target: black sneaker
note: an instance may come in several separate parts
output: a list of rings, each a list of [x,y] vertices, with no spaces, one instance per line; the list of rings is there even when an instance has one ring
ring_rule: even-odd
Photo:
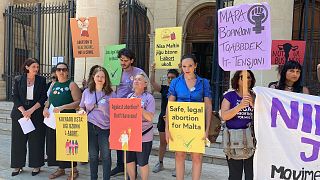
[[[124,173],[124,167],[122,167],[116,166],[115,168],[111,170],[110,176],[114,176],[123,175]]]

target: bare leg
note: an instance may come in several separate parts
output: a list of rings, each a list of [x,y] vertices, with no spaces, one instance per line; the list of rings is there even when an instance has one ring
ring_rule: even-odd
[[[149,176],[149,165],[148,164],[142,167],[140,167],[141,176],[141,180],[148,180]]]
[[[159,132],[160,140],[159,155],[159,161],[162,162],[163,162],[165,151],[166,153],[167,142],[166,144],[165,132]]]
[[[136,179],[135,175],[136,171],[135,170],[136,166],[135,162],[129,162],[131,163],[127,163],[127,174],[129,175],[130,179],[131,180],[135,180]]]
[[[191,153],[192,163],[192,180],[200,180],[202,167],[202,160],[203,154],[199,153]]]
[[[182,180],[184,179],[185,167],[185,163],[186,153],[184,152],[176,152],[175,154],[175,158],[176,174],[176,180]]]

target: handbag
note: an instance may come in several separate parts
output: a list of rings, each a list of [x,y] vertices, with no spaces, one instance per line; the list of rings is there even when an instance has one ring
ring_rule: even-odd
[[[256,143],[253,131],[253,127],[251,122],[246,129],[229,129],[227,128],[225,123],[224,122],[223,137],[223,144],[224,152],[228,158],[229,159],[236,159],[234,160],[246,159],[250,158],[254,154],[256,147]]]
[[[212,111],[212,115],[211,117],[209,129],[208,138],[211,143],[215,143],[218,136],[219,136],[221,129],[221,122],[222,120],[218,112]],[[204,100],[204,80],[203,82],[203,102]]]
[[[218,136],[219,136],[221,129],[221,124],[222,120],[218,112],[214,111],[212,111],[212,114],[210,124],[208,138],[211,143],[215,143]]]

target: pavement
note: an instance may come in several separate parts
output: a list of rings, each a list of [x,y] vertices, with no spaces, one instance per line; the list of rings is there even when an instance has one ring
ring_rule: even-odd
[[[0,179],[6,179],[25,180],[32,179],[36,180],[48,179],[48,176],[55,171],[56,167],[49,167],[46,165],[41,168],[41,172],[36,176],[31,176],[32,168],[25,167],[23,172],[15,177],[11,177],[12,170],[10,167],[10,158],[11,136],[11,131],[0,130],[0,140],[1,144],[0,149]],[[165,158],[164,163],[165,169],[158,173],[153,173],[152,170],[153,166],[157,163],[158,157],[151,155],[149,162],[150,166],[150,170],[149,179],[157,180],[160,179],[164,180],[176,179],[171,176],[174,166],[174,158]],[[217,165],[209,163],[203,163],[203,167],[201,179],[220,180],[226,180],[228,173],[228,167],[223,165]],[[84,165],[78,164],[78,169],[80,173],[79,180],[86,180],[90,179],[90,173],[89,164]],[[186,161],[185,170],[186,170],[185,179],[192,179],[192,161]],[[116,160],[116,154],[113,150],[112,155],[112,161],[114,167]],[[99,179],[102,179],[102,167],[103,166],[99,165]],[[119,176],[110,178],[116,180],[124,179],[123,175]],[[57,179],[58,180],[67,179],[67,174]],[[68,173],[70,170],[67,170]]]
[[[11,120],[8,112],[12,107],[12,103],[8,102],[0,102],[0,114],[1,118],[0,125],[0,143],[1,141],[0,150],[0,180],[5,179],[27,180],[30,179],[48,179],[48,176],[56,170],[56,167],[49,167],[46,165],[41,168],[41,172],[36,176],[31,176],[31,168],[26,167],[22,173],[15,177],[11,177],[10,159],[11,139]],[[202,167],[202,174],[201,179],[220,180],[228,180],[228,168],[222,154],[221,149],[217,148],[210,148],[206,149],[206,153],[210,158],[211,154],[207,154],[207,151],[215,156],[219,156],[219,158],[212,158],[208,160],[204,160]],[[152,155],[151,155],[149,160],[150,170],[149,179],[157,180],[160,179],[165,180],[176,179],[172,175],[174,168],[174,163],[175,163],[172,152],[167,153],[164,162],[165,169],[158,173],[153,173],[152,170],[153,166],[157,163],[158,160],[157,151],[153,151]],[[78,164],[78,169],[80,173],[79,180],[86,180],[90,179],[90,173],[89,164],[84,165]],[[185,162],[185,179],[192,179],[192,162],[187,160]],[[112,150],[112,162],[114,167],[116,160],[116,152]],[[102,167],[100,164],[99,169],[99,179],[102,179]],[[110,178],[116,180],[124,179],[123,175],[119,176]],[[156,149],[159,143],[156,139],[152,149]],[[57,180],[67,179],[67,175],[57,178]],[[71,171],[67,170],[67,174]]]

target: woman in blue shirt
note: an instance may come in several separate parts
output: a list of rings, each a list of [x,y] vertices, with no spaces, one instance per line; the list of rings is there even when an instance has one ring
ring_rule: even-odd
[[[203,136],[204,141],[208,136],[212,110],[211,91],[210,85],[208,80],[200,77],[195,73],[197,65],[195,56],[191,55],[184,55],[181,60],[181,66],[183,74],[176,78],[172,80],[169,89],[168,97],[168,101],[187,102],[204,102],[206,111],[205,114],[205,119],[206,129]],[[202,162],[202,158],[203,154],[199,153],[191,153],[192,163],[192,180],[199,180],[201,176]],[[176,179],[180,180],[184,179],[185,162],[186,152],[179,152],[175,152],[176,170]],[[169,138],[172,139],[171,135],[170,135],[168,123],[166,123],[166,139],[169,143]]]

